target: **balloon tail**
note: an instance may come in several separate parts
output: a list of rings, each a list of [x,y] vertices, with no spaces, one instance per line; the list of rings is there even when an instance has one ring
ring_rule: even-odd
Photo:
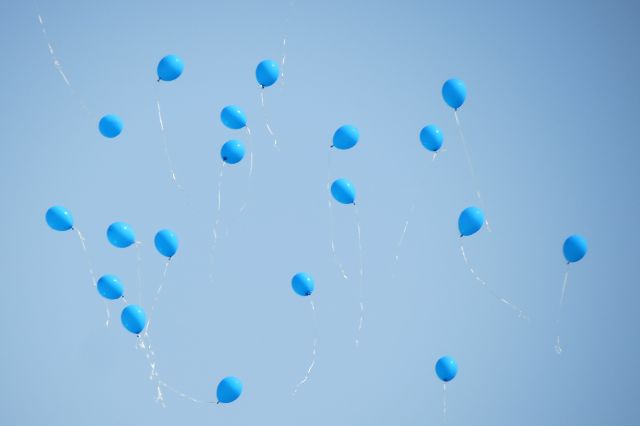
[[[105,327],[109,328],[110,318],[110,312],[109,307],[107,302],[105,301],[106,318]]]
[[[97,281],[95,275],[92,264],[86,244],[86,239],[78,228],[74,227],[73,229],[76,233],[81,244],[83,252],[87,265],[88,269],[88,273],[91,279],[92,284],[94,287],[97,285]]]
[[[415,203],[413,203],[410,209],[404,224],[402,232],[397,244],[396,253],[394,260],[396,265],[398,263],[400,255],[400,253],[408,228],[410,220],[411,217],[415,209]],[[395,269],[394,271],[394,277],[395,275]]]
[[[307,370],[305,375],[301,381],[295,386],[292,396],[295,396],[299,390],[300,387],[309,380],[312,371],[315,365],[316,361],[317,348],[318,332],[316,311],[315,306],[313,300],[310,300],[310,304],[312,312],[314,333],[312,355],[312,360]]]
[[[360,315],[355,342],[356,346],[359,346],[359,338],[361,331],[363,327],[365,309],[364,308],[364,278],[363,255],[363,251],[361,231],[361,223],[360,218],[359,211],[357,206],[355,206],[355,216],[357,232],[358,246],[359,268],[359,297]]]
[[[569,274],[569,270],[567,265],[567,270],[565,271],[562,288],[560,302],[560,308],[562,308],[566,290],[568,281]]]
[[[563,351],[563,350],[560,343],[560,336],[558,335],[557,334],[556,343],[554,346],[554,347],[556,354],[560,355]]]
[[[151,308],[150,313],[151,311],[151,315],[153,315],[156,306],[159,300],[160,294],[166,281],[166,278],[171,260],[171,258],[169,258],[165,263],[163,271],[161,280],[160,281],[156,292],[154,298]]]
[[[217,246],[218,238],[218,230],[221,220],[221,210],[222,192],[223,174],[226,162],[222,161],[221,166],[220,172],[218,176],[217,193],[217,205],[216,209],[215,218],[212,231],[213,240],[210,253],[212,269],[212,273],[210,275],[211,280],[213,281],[213,271],[215,270],[214,263],[215,251]]]
[[[447,412],[446,393],[446,383],[444,383],[443,386],[443,424],[446,424],[447,422],[446,416]]]
[[[212,401],[204,401],[193,397],[179,390],[165,382],[161,380],[158,380],[158,385],[159,387],[163,387],[167,389],[178,396],[184,399],[186,399],[192,402],[200,404],[204,404],[213,403]]]
[[[139,303],[142,304],[143,292],[143,285],[142,262],[142,256],[140,246],[143,244],[140,242],[135,242],[135,246],[137,259],[136,271],[138,280],[139,298]]]
[[[569,264],[567,264],[562,286],[560,301],[559,305],[558,314],[556,322],[558,329],[560,326],[560,318],[563,306],[569,275]],[[560,344],[560,337],[558,333],[556,340],[554,347],[555,351],[559,356],[563,350]]]
[[[275,149],[279,151],[280,149],[277,142],[277,138],[270,125],[270,120],[268,112],[266,106],[265,108],[265,103],[264,98],[265,98],[263,89],[260,92],[261,105],[261,109],[266,128],[271,138],[273,138],[273,145]]]
[[[252,190],[252,178],[254,166],[254,158],[252,146],[252,142],[251,131],[249,127],[246,127],[249,138],[248,144],[249,146],[249,170],[247,180],[246,200],[240,208],[238,213],[243,213],[246,209],[248,205]]]
[[[161,108],[159,100],[157,100],[157,106],[158,116],[163,142],[164,152],[172,180],[177,189],[182,189],[182,187],[178,181],[176,175],[173,165],[173,162],[169,150],[168,144],[168,140],[166,135],[162,116],[161,112]]]

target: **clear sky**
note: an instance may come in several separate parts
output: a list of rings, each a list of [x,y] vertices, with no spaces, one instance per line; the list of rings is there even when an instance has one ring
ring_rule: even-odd
[[[459,375],[446,387],[448,425],[633,425],[640,416],[637,252],[640,180],[638,130],[640,12],[635,2],[393,1],[283,1],[136,2],[112,1],[1,2],[0,41],[2,48],[0,178],[2,197],[2,296],[0,300],[0,425],[134,425],[426,425],[443,423],[443,388],[433,372],[436,359],[446,353],[458,359]],[[167,384],[200,400],[213,401],[218,380],[234,374],[244,381],[244,394],[232,405],[196,404],[164,388],[165,408],[154,400],[156,390],[145,355],[119,323],[120,302],[110,303],[111,324],[105,328],[105,305],[90,281],[88,258],[97,276],[111,272],[123,278],[128,300],[151,309],[165,263],[153,247],[153,234],[162,227],[174,229],[181,241],[151,319],[151,337],[159,375]],[[480,187],[491,228],[464,240],[469,263],[494,292],[524,309],[531,321],[522,320],[476,281],[461,257],[456,218],[463,208],[476,203],[475,186]],[[359,251],[353,206],[334,205],[331,227],[326,174],[350,179],[356,187],[362,242],[365,315],[358,348],[354,343],[359,316]],[[472,182],[453,114],[440,98],[441,83],[453,76],[466,80],[469,95],[459,114],[478,178]],[[571,268],[564,307],[557,313],[565,266],[561,250],[563,239],[576,232],[588,238],[590,252]],[[52,232],[43,220],[46,209],[56,203],[68,207],[86,238],[87,258],[75,233]],[[248,182],[249,161],[225,168],[221,182],[219,146],[232,137],[244,140],[254,155],[253,175]],[[257,62],[268,57],[280,62],[285,55],[284,78],[265,92],[265,110],[253,75]],[[106,242],[106,226],[118,220],[130,223],[141,242],[139,263],[134,249],[117,250]],[[332,153],[330,171],[327,159],[333,131],[346,122],[358,127],[361,137],[355,149]],[[155,68],[161,56],[178,53],[186,63],[183,75],[173,83],[156,83]],[[316,333],[308,301],[292,293],[290,277],[301,270],[315,277]],[[218,116],[222,106],[236,103],[246,111],[252,135],[223,128]],[[442,127],[445,151],[434,161],[419,143],[418,131],[430,122]],[[126,127],[117,139],[107,140],[97,132],[98,119],[109,112],[122,116]],[[170,178],[156,104],[161,103],[168,149],[181,190]],[[69,86],[55,67],[37,18],[39,13]],[[314,336],[318,352],[310,379],[291,395],[311,363]],[[349,278],[343,279],[331,253],[332,229],[337,255]],[[216,216],[221,220],[214,252],[212,232]],[[557,356],[553,346],[559,332],[564,352]],[[265,126],[265,116],[277,138],[278,150]],[[222,208],[216,212],[219,184]]]

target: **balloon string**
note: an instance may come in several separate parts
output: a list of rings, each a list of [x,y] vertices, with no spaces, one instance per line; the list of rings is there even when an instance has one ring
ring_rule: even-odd
[[[556,322],[556,326],[559,330],[560,325],[560,321],[564,298],[568,282],[569,274],[569,264],[567,264],[564,276],[562,287],[560,300],[557,319]],[[555,351],[559,356],[563,351],[560,342],[560,336],[558,331],[556,338],[556,342],[554,346]]]
[[[447,422],[446,416],[447,412],[446,393],[446,383],[444,383],[443,386],[443,424],[446,424]]]
[[[143,285],[142,262],[142,256],[140,246],[143,244],[137,240],[134,245],[135,245],[137,260],[136,271],[138,280],[139,298],[139,303],[142,304],[143,294]]]
[[[310,304],[312,312],[313,327],[314,333],[312,355],[312,360],[307,370],[305,375],[301,381],[295,386],[292,396],[296,395],[300,387],[309,380],[312,371],[315,365],[316,361],[317,348],[318,332],[317,319],[315,306],[313,300],[310,300]]]
[[[246,199],[239,211],[239,213],[243,213],[246,209],[248,205],[251,196],[252,188],[252,178],[254,166],[254,159],[252,138],[252,134],[250,129],[247,125],[246,130],[248,135],[249,157],[249,169],[248,176],[247,180]]]
[[[328,201],[330,224],[330,245],[333,259],[342,277],[346,280],[348,280],[348,277],[341,262],[339,260],[336,249],[335,244],[335,227],[333,209],[333,202],[332,202],[330,189],[331,183],[331,155],[333,148],[330,148],[328,152],[327,181],[327,187]]]
[[[81,244],[84,256],[87,264],[89,276],[90,276],[92,284],[95,288],[97,286],[97,282],[90,257],[86,245],[86,239],[78,228],[74,227],[73,229],[76,233]],[[110,312],[107,300],[104,301],[105,306],[106,316],[105,327],[109,327],[110,321]]]
[[[212,270],[210,276],[211,281],[213,282],[213,274],[215,270],[214,259],[215,261],[215,251],[217,247],[219,226],[221,221],[222,192],[223,176],[224,170],[226,163],[222,160],[219,176],[218,174],[217,195],[217,204],[212,232],[213,240],[210,253]]]
[[[472,274],[476,281],[480,283],[492,296],[500,302],[506,305],[516,312],[518,316],[518,318],[522,318],[523,320],[530,321],[530,319],[524,311],[514,304],[510,302],[506,299],[498,295],[492,288],[487,285],[486,281],[480,278],[476,272],[470,265],[463,246],[462,243],[460,246],[461,254],[464,260],[465,264],[468,268],[470,273]]]
[[[359,298],[360,316],[356,336],[355,342],[356,346],[359,346],[359,336],[363,327],[364,317],[364,278],[363,255],[363,251],[361,231],[361,224],[359,212],[357,205],[356,205],[354,210],[355,214],[355,219],[356,223],[358,244],[359,262]]]
[[[158,386],[157,392],[162,398],[162,394],[160,390],[160,386],[165,388],[182,398],[198,404],[204,404],[213,403],[213,401],[204,401],[193,397],[179,390],[165,382],[161,380],[158,380],[159,388]]]
[[[157,100],[157,106],[158,116],[163,142],[164,153],[166,158],[172,181],[178,190],[183,188],[177,180],[176,174],[173,166],[173,162],[170,155],[168,144],[168,139],[165,132],[164,124],[161,112],[161,108],[159,100]]]
[[[277,138],[274,133],[270,125],[270,120],[268,112],[265,106],[264,95],[264,89],[260,89],[261,110],[265,124],[266,129],[271,137],[273,138],[273,145],[276,150],[280,151],[278,144]]]
[[[136,349],[140,349],[144,351],[147,362],[149,366],[149,380],[153,382],[156,388],[155,395],[155,401],[163,406],[163,408],[166,408],[164,397],[160,388],[160,384],[161,380],[158,371],[155,353],[151,345],[149,331],[151,324],[151,319],[147,324],[145,331],[143,335],[138,335],[138,341],[137,339]]]
[[[463,146],[470,173],[475,190],[476,196],[481,208],[486,211],[483,199],[480,192],[475,170],[469,151],[465,136],[464,135],[460,121],[456,110],[454,110],[454,115],[458,130]],[[492,232],[491,226],[485,217],[485,223],[489,232]]]
[[[150,311],[152,315],[159,300],[159,297],[165,283],[168,270],[171,261],[170,257],[166,262],[163,270],[162,277],[160,281],[156,292],[154,298],[151,309]]]

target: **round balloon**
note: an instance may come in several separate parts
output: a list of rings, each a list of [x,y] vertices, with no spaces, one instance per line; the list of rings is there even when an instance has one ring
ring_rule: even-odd
[[[301,296],[310,296],[313,292],[315,288],[315,284],[313,278],[309,274],[305,273],[297,273],[292,277],[291,284],[293,289],[295,293]]]
[[[563,245],[563,252],[564,256],[568,263],[576,262],[582,259],[586,255],[587,251],[587,244],[586,239],[579,235],[572,235],[566,239]]]
[[[356,145],[359,139],[359,132],[355,126],[349,125],[343,125],[336,130],[333,137],[333,147],[343,150],[349,149]]]
[[[162,80],[165,81],[172,81],[178,78],[182,73],[184,69],[184,64],[181,58],[175,55],[167,55],[160,60],[157,67],[157,71],[158,81]]]
[[[278,80],[279,74],[279,68],[278,63],[272,60],[267,59],[260,62],[256,69],[256,78],[258,82],[263,88],[268,87],[272,85]]]
[[[154,239],[154,243],[157,250],[160,254],[169,258],[173,257],[177,251],[179,243],[176,235],[172,230],[164,229],[157,232]]]
[[[217,391],[217,395],[218,403],[230,403],[234,401],[241,395],[243,388],[242,382],[238,378],[231,376],[225,378],[218,384]]]
[[[221,120],[224,125],[229,128],[235,130],[240,129],[246,126],[247,119],[243,111],[237,106],[233,105],[230,105],[223,108],[220,115]]]
[[[443,356],[436,362],[435,369],[436,374],[440,380],[444,382],[448,382],[455,378],[458,371],[458,367],[456,361],[452,357],[448,356]]]
[[[467,95],[467,91],[465,83],[461,80],[453,78],[455,79],[450,79],[445,82],[442,88],[442,95],[445,101],[449,106],[455,110],[461,107],[464,103]]]
[[[459,216],[458,225],[460,236],[469,236],[474,234],[481,229],[485,220],[484,215],[481,209],[477,207],[471,206],[463,210]]]
[[[237,140],[229,140],[223,144],[220,153],[222,160],[226,163],[231,164],[235,164],[241,161],[245,154],[245,148],[241,141]]]
[[[135,236],[134,232],[131,227],[127,224],[123,222],[115,222],[110,225],[107,230],[107,237],[110,243],[114,246],[118,248],[125,248],[135,243]]]
[[[122,131],[123,127],[123,123],[122,119],[118,116],[113,114],[109,114],[102,117],[99,122],[99,130],[101,134],[105,137],[110,138],[114,138],[118,136]]]
[[[331,186],[331,193],[335,200],[343,204],[355,204],[355,200],[356,194],[355,188],[351,182],[345,179],[341,178],[334,181]]]
[[[118,277],[114,275],[103,275],[97,282],[97,289],[100,295],[107,299],[111,300],[115,300],[121,298],[124,293],[124,287]]]
[[[426,125],[420,132],[420,140],[424,148],[428,150],[433,152],[437,152],[441,147],[443,143],[443,136],[441,130],[437,126],[433,125]]]
[[[147,323],[147,319],[146,315],[144,311],[140,306],[136,305],[128,305],[122,310],[121,317],[121,321],[124,327],[129,331],[134,334],[140,334],[144,329]]]
[[[74,221],[72,216],[69,211],[65,208],[57,205],[58,206],[53,206],[48,209],[45,216],[46,221],[49,227],[57,231],[66,231],[73,228]]]

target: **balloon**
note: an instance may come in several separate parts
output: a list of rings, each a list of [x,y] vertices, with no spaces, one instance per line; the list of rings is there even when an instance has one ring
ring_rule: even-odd
[[[436,374],[443,382],[447,382],[452,380],[456,377],[458,370],[458,366],[456,361],[452,357],[448,356],[442,356],[437,362],[435,366],[435,370]]]
[[[107,230],[107,238],[111,244],[118,248],[125,248],[135,243],[135,235],[133,231],[129,225],[125,223],[121,222],[115,222],[110,225]]]
[[[184,64],[180,57],[173,55],[167,55],[161,59],[157,67],[158,82],[159,80],[167,81],[172,81],[178,78],[182,73],[184,69]]]
[[[224,125],[229,128],[237,130],[242,128],[246,126],[247,119],[243,111],[237,106],[233,105],[230,105],[223,108],[220,115],[221,120]]]
[[[124,292],[124,287],[118,277],[114,275],[103,275],[97,282],[97,289],[101,296],[105,298],[110,300],[114,300],[118,299],[122,297]]]
[[[568,263],[576,262],[582,259],[586,255],[587,251],[587,242],[582,236],[578,235],[572,235],[566,239],[563,245],[563,252],[564,256]]]
[[[458,225],[460,236],[469,236],[474,234],[481,229],[485,220],[484,218],[484,214],[481,209],[473,206],[464,209],[461,213],[458,220]]]
[[[461,107],[464,103],[466,98],[467,92],[466,85],[462,80],[456,79],[448,79],[444,84],[442,88],[442,95],[445,101],[449,106],[455,110]]]
[[[433,125],[426,125],[420,132],[420,140],[424,148],[428,150],[433,152],[437,152],[441,147],[443,143],[443,136],[441,130],[437,126]]]
[[[229,164],[235,164],[241,161],[245,154],[245,148],[241,141],[237,140],[229,140],[223,144],[220,153],[221,157],[223,161]]]
[[[343,204],[355,204],[355,198],[356,194],[355,189],[351,182],[345,179],[340,178],[334,181],[331,186],[331,193],[336,200],[337,201]]]
[[[241,395],[243,388],[242,382],[238,378],[231,376],[225,378],[218,384],[217,391],[217,395],[218,403],[230,403],[234,401]]]
[[[61,206],[51,206],[47,211],[45,217],[48,226],[54,230],[59,231],[66,231],[73,228],[74,221],[72,216],[69,211],[65,208]]]
[[[268,87],[272,85],[278,80],[279,74],[279,67],[276,61],[266,59],[260,62],[256,69],[256,78],[258,82],[263,88]]]
[[[124,327],[129,331],[134,334],[139,334],[143,331],[145,327],[147,322],[147,318],[145,312],[140,306],[136,305],[128,305],[122,310],[121,317],[121,321]]]
[[[309,274],[305,273],[297,273],[292,277],[291,284],[294,292],[301,296],[309,296],[313,293],[315,286],[314,280]]]
[[[105,137],[110,138],[114,138],[118,136],[121,132],[123,128],[123,123],[122,119],[118,116],[113,114],[109,114],[102,117],[99,122],[99,130],[101,134]]]
[[[349,149],[356,145],[359,139],[359,132],[355,126],[349,125],[343,125],[336,130],[333,137],[333,147],[343,150]]]
[[[160,254],[169,258],[173,257],[177,251],[179,245],[177,237],[173,231],[166,229],[164,229],[157,232],[154,239],[154,243],[157,250]]]

